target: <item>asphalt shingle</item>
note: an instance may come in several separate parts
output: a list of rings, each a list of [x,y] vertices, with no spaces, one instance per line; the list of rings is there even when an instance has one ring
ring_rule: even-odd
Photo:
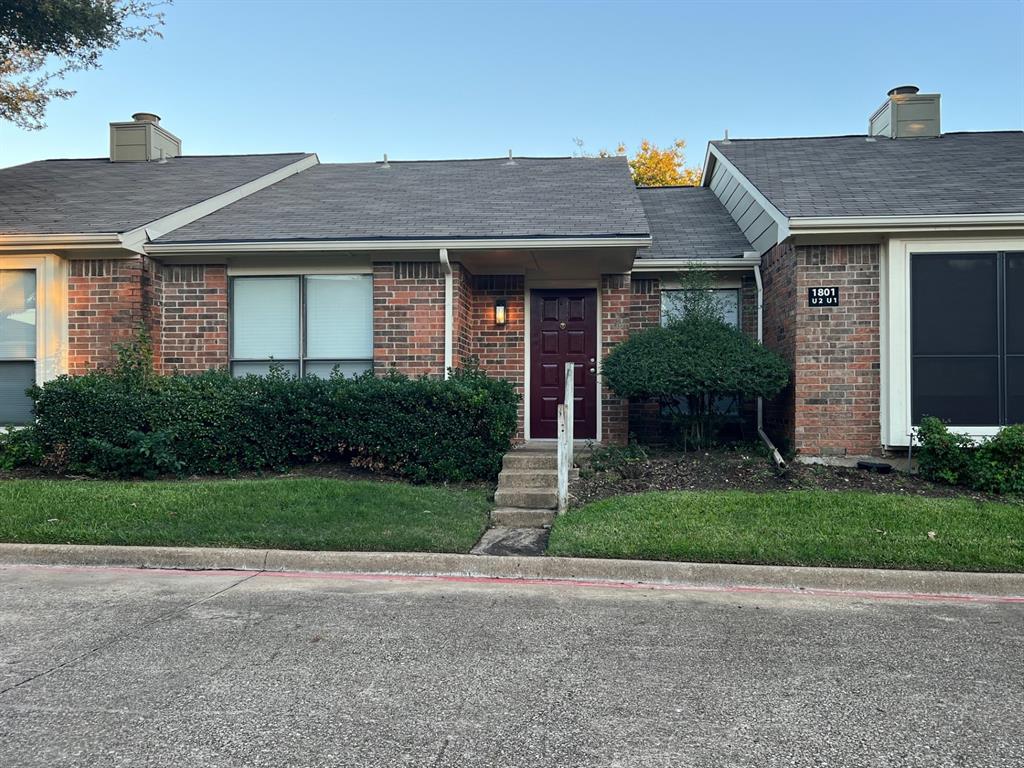
[[[652,246],[638,250],[638,259],[703,259],[741,257],[745,251],[752,250],[752,246],[711,189],[698,187],[667,187],[663,188],[640,188],[638,192],[652,233]]]
[[[159,243],[180,242],[362,240],[509,238],[542,237],[587,237],[649,234],[647,222],[624,158],[516,158],[512,166],[502,159],[405,162],[338,164],[322,164],[265,189],[160,238]]]
[[[219,156],[182,156],[164,162],[133,162],[113,163],[104,158],[39,161],[0,170],[0,234],[118,233],[130,230],[166,215],[232,189],[304,158],[304,153]]]
[[[717,141],[712,144],[731,162],[787,217],[806,217],[1024,213],[1024,131],[949,133],[937,138],[896,139],[878,138],[872,141],[862,136]]]

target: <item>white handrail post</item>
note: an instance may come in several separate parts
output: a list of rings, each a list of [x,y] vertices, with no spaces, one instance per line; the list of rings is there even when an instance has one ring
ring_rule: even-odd
[[[557,406],[557,467],[558,511],[562,512],[567,508],[568,498],[568,481],[570,470],[573,464],[574,414],[574,375],[575,367],[573,363],[567,363],[565,370],[565,385],[563,403]]]

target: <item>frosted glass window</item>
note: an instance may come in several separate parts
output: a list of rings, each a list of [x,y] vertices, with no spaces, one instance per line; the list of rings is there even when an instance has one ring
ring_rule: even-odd
[[[236,278],[233,282],[232,307],[232,328],[233,358],[255,360],[294,360],[300,358],[300,283],[298,277],[275,277],[269,278],[255,277],[251,278]]]
[[[306,277],[306,358],[343,360],[372,359],[372,278],[368,275],[318,275]]]
[[[0,359],[34,359],[36,355],[36,276],[34,270],[0,270]]]
[[[269,375],[272,367],[283,370],[295,377],[299,375],[299,362],[243,362],[237,361],[232,364],[232,372],[234,376],[239,377],[250,375],[265,376]]]
[[[28,424],[32,419],[32,401],[26,394],[26,389],[35,384],[35,363],[31,361],[12,361],[0,359],[0,427]]]
[[[307,376],[316,376],[320,378],[330,378],[336,366],[340,375],[350,378],[372,371],[372,362],[368,360],[351,362],[328,362],[306,361],[305,370]]]
[[[739,291],[735,289],[708,289],[718,304],[724,322],[734,327],[739,327]],[[686,295],[691,289],[662,290],[662,326],[673,320],[682,319],[685,315],[685,303]]]

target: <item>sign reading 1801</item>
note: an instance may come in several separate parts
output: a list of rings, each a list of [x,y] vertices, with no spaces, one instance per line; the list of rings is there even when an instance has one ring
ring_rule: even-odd
[[[832,307],[840,305],[839,287],[815,287],[813,288],[808,288],[808,305],[812,307]]]

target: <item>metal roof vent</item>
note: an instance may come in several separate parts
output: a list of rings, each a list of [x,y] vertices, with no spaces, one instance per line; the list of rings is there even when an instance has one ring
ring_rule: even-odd
[[[889,90],[886,101],[869,119],[869,136],[879,136],[895,139],[933,137],[941,136],[940,117],[940,94],[922,94],[916,85],[903,85]]]
[[[134,162],[155,161],[164,162],[168,159],[181,155],[182,144],[180,138],[161,127],[159,115],[149,112],[137,112],[132,115],[132,121],[110,123],[110,161],[115,162]]]
[[[513,158],[513,152],[511,148],[508,151],[508,158],[504,165],[507,166],[512,166],[517,165]]]

